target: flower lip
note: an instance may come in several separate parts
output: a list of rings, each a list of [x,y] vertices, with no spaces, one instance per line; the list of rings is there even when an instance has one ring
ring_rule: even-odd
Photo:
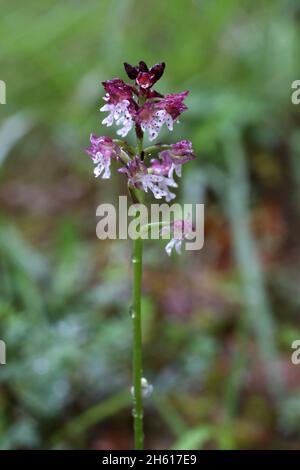
[[[139,72],[137,78],[136,77],[136,82],[141,88],[145,88],[145,89],[149,88],[154,84],[155,80],[155,75],[148,72]]]

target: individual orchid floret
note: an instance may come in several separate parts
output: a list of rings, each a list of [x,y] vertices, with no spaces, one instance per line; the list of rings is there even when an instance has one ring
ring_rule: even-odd
[[[173,174],[172,164],[168,163],[161,162],[155,159],[151,159],[151,165],[148,170],[150,174],[151,173],[162,178],[160,182],[158,182],[158,187],[166,193],[165,198],[167,203],[174,199],[176,195],[170,191],[168,187],[172,187],[176,188],[178,184],[174,181]]]
[[[113,140],[108,137],[103,136],[99,137],[91,133],[90,140],[91,145],[85,150],[91,157],[95,166],[94,173],[96,177],[100,176],[104,179],[108,179],[110,176],[110,169],[111,159],[119,159],[121,152],[121,150],[119,146],[113,142]]]
[[[155,102],[148,101],[140,108],[137,118],[137,123],[140,125],[143,132],[147,132],[150,141],[154,140],[157,137],[164,122],[163,118],[161,116],[161,111],[157,107]]]
[[[170,161],[175,164],[183,164],[187,162],[195,159],[196,157],[193,150],[191,141],[187,140],[183,140],[173,144],[171,144],[169,148],[159,153],[159,156],[161,159]]]
[[[175,144],[171,144],[169,148],[159,153],[159,157],[163,165],[168,166],[169,164],[170,170],[170,176],[175,169],[177,176],[181,176],[181,169],[183,164],[195,159],[196,157],[193,151],[192,147],[192,143],[188,140],[183,140]]]
[[[151,167],[150,167],[154,174],[162,175],[166,177],[168,177],[169,180],[174,181],[174,175],[173,177],[174,169],[177,175],[177,176],[181,176],[181,166],[179,165],[174,165],[170,160],[164,159],[160,161],[156,159],[152,159],[151,162]]]
[[[118,135],[125,137],[133,126],[134,122],[133,118],[136,111],[135,109],[136,105],[133,99],[133,87],[132,87],[121,80],[122,79],[114,79],[103,82],[103,85],[107,95],[103,98],[106,104],[100,108],[100,111],[108,111],[109,115],[101,122],[110,127],[114,122],[118,125],[123,127],[117,131]]]
[[[170,256],[174,247],[178,254],[181,254],[181,250],[183,242],[189,237],[187,236],[194,234],[192,222],[189,220],[176,220],[168,226],[163,227],[161,231],[162,235],[169,235],[173,237],[171,239],[168,243],[165,248],[166,253]]]
[[[160,161],[156,159],[151,159],[151,166],[150,168],[154,174],[159,175],[165,176],[169,176],[170,174],[171,169],[172,165],[172,162],[166,160],[162,161]]]
[[[188,91],[184,91],[184,92],[172,94],[167,95],[158,102],[158,105],[159,109],[165,111],[166,115],[171,117],[172,121],[176,121],[182,112],[186,111],[188,109],[187,107],[183,102],[189,92]]]
[[[147,101],[141,108],[137,116],[137,122],[140,124],[143,131],[148,133],[149,139],[151,141],[157,137],[163,124],[165,123],[170,131],[172,131],[174,122],[176,122],[181,113],[188,109],[186,105],[183,102],[184,98],[188,95],[188,91],[177,94],[171,94],[156,101]]]
[[[127,74],[130,79],[135,80],[136,84],[145,90],[150,88],[160,79],[164,72],[165,66],[164,62],[156,64],[149,69],[145,62],[140,61],[138,66],[133,66],[125,62],[124,64],[125,70]]]
[[[125,99],[131,100],[133,94],[133,88],[131,85],[127,84],[122,80],[118,78],[114,78],[114,79],[103,81],[102,84],[106,92],[106,100],[110,103],[117,103]]]
[[[135,188],[139,189],[145,192],[151,191],[156,199],[160,199],[165,197],[167,202],[171,201],[175,196],[175,194],[170,192],[169,187],[177,187],[175,181],[163,175],[156,174],[151,168],[148,169],[145,164],[140,158],[136,156],[133,160],[129,161],[126,166],[118,170],[120,172],[126,175],[128,179],[128,185]]]

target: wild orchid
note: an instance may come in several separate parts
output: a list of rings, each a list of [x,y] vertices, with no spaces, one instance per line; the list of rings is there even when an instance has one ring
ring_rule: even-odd
[[[171,145],[158,143],[145,148],[142,146],[146,135],[151,142],[157,138],[163,126],[172,131],[175,124],[179,122],[180,115],[188,109],[184,102],[188,91],[163,95],[152,88],[162,76],[165,69],[165,62],[159,63],[150,68],[141,60],[136,67],[124,62],[125,70],[129,78],[133,80],[133,84],[128,84],[118,78],[105,81],[102,84],[106,93],[104,97],[105,104],[99,110],[108,114],[101,123],[109,127],[114,124],[119,128],[116,133],[123,138],[134,128],[136,137],[136,148],[130,146],[126,141],[102,136],[98,137],[91,133],[90,145],[86,150],[95,165],[94,173],[96,177],[109,178],[111,173],[110,167],[113,159],[120,165],[118,171],[126,177],[129,191],[134,203],[141,203],[145,193],[151,192],[155,199],[163,199],[167,202],[172,201],[177,195],[172,191],[179,186],[175,179],[181,177],[183,165],[196,158],[190,141],[183,140]],[[133,326],[133,384],[132,388],[135,441],[135,449],[143,449],[143,397],[147,396],[152,388],[142,374],[141,296],[142,268],[142,237],[138,237],[133,243],[133,304],[131,310]],[[192,223],[187,220],[176,220],[160,231],[164,235],[169,234],[171,238],[165,249],[169,256],[174,248],[180,254],[182,244],[192,231]]]

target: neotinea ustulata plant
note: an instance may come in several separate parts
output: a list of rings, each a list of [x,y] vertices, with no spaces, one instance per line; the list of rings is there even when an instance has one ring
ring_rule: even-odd
[[[95,165],[94,173],[96,177],[110,178],[111,159],[115,159],[121,167],[117,170],[127,178],[129,192],[134,203],[142,203],[145,193],[151,191],[156,199],[165,199],[168,203],[176,197],[171,189],[178,187],[174,174],[181,178],[182,165],[195,158],[191,142],[185,140],[169,145],[159,143],[144,148],[143,143],[145,133],[150,141],[156,139],[164,123],[171,132],[182,112],[187,110],[184,100],[188,92],[168,94],[164,96],[152,88],[164,73],[165,63],[159,63],[149,69],[145,62],[141,61],[137,67],[124,62],[125,70],[128,76],[135,83],[129,84],[118,78],[102,82],[106,94],[103,98],[105,103],[99,111],[108,112],[107,117],[101,122],[109,127],[115,124],[120,127],[117,133],[120,138],[114,139],[104,136],[98,137],[92,133],[90,137],[90,146],[86,150]],[[151,387],[143,376],[142,371],[141,295],[142,271],[142,237],[133,240],[133,254],[132,258],[133,272],[133,300],[131,310],[133,333],[133,387],[132,385],[135,448],[139,450],[144,447],[143,422],[143,397],[149,394]],[[161,228],[163,232],[169,231],[171,239],[166,246],[166,251],[169,256],[174,248],[179,254],[183,242],[192,230],[192,223],[188,220],[176,220]],[[131,129],[135,130],[136,146],[132,147],[120,137],[125,138]]]

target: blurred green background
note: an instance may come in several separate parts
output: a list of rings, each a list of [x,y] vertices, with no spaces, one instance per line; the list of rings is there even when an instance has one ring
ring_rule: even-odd
[[[19,1],[1,2],[0,33],[0,79],[7,83],[7,105],[0,105],[0,336],[7,344],[7,364],[0,366],[0,447],[5,449],[76,448],[111,449],[132,449],[132,428],[129,391],[131,383],[130,264],[131,247],[129,241],[98,241],[95,234],[97,204],[116,201],[119,194],[126,194],[125,178],[116,172],[108,182],[93,178],[93,165],[84,151],[91,132],[113,136],[115,130],[103,128],[99,111],[103,93],[99,82],[117,76],[125,80],[122,62],[146,61],[149,65],[164,60],[168,67],[157,89],[163,93],[189,89],[188,110],[173,134],[163,133],[160,139],[171,143],[183,138],[192,140],[198,159],[185,167],[178,200],[206,204],[205,249],[169,259],[161,242],[146,242],[143,311],[144,341],[144,373],[155,389],[152,396],[145,401],[146,448],[213,449],[299,448],[300,444],[300,367],[291,363],[291,342],[300,338],[299,308],[300,136],[300,106],[291,105],[291,83],[300,77],[299,63],[300,9],[298,0],[247,1],[235,0],[153,0]]]

